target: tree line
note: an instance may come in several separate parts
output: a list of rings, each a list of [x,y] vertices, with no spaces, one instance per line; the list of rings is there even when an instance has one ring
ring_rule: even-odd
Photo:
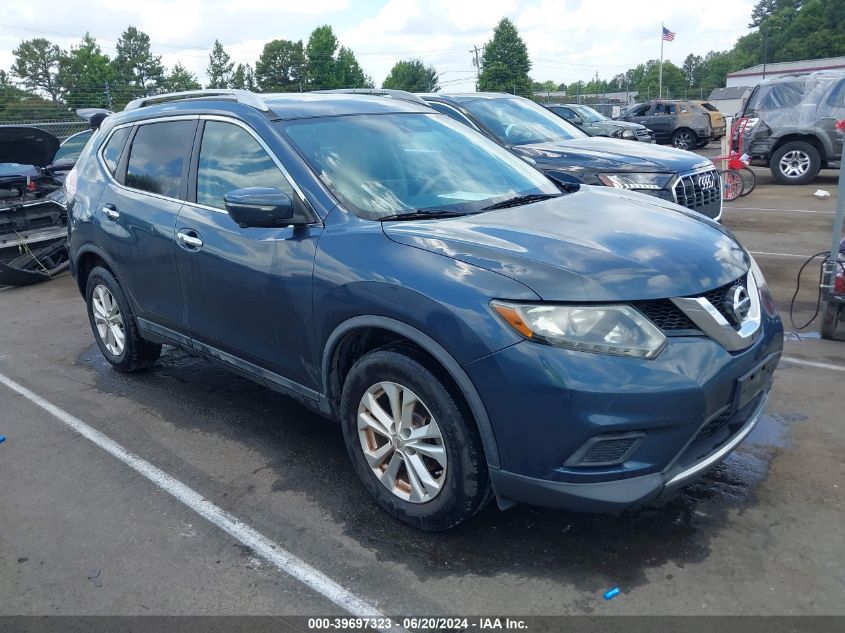
[[[161,93],[200,89],[202,85],[195,74],[178,62],[166,70],[160,56],[152,53],[149,35],[130,25],[117,40],[115,57],[106,55],[94,37],[87,33],[78,44],[66,51],[44,37],[22,41],[13,51],[14,61],[9,72],[0,70],[0,120],[20,120],[26,118],[54,120],[66,117],[69,109],[80,107],[99,107],[117,110],[133,99]],[[255,64],[235,64],[220,42],[215,40],[206,70],[208,79],[207,88],[235,88],[272,92],[374,87],[373,79],[365,73],[352,50],[340,44],[330,25],[315,28],[306,42],[277,39],[266,43]]]

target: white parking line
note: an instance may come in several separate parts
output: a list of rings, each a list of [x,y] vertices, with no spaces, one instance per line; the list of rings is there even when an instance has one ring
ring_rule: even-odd
[[[842,371],[845,372],[845,366],[806,360],[795,358],[796,357],[783,356],[780,360],[788,363],[822,369],[838,371]]]
[[[836,211],[815,210],[797,209],[764,208],[750,207],[741,207],[730,205],[725,205],[723,209],[738,210],[761,211],[781,211],[814,214],[828,214],[833,215]]]
[[[752,255],[771,256],[786,257],[807,259],[810,255],[797,254],[785,253],[771,252],[753,251],[749,251]]]
[[[309,587],[352,615],[359,617],[384,617],[376,607],[341,586],[321,572],[295,556],[251,527],[205,498],[200,494],[143,459],[133,454],[112,439],[4,375],[0,373],[0,382],[42,409],[140,474],[183,504],[221,529],[287,574]]]

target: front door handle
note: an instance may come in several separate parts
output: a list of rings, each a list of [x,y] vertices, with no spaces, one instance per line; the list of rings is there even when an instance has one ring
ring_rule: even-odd
[[[200,249],[203,245],[203,241],[195,234],[191,234],[187,232],[179,231],[176,234],[177,240],[187,247],[193,249]]]
[[[107,218],[114,221],[118,219],[120,215],[115,206],[111,204],[105,204],[102,208],[102,212]]]

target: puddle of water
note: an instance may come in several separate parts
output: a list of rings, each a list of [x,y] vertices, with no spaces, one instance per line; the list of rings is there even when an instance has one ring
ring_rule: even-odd
[[[788,341],[793,341],[814,340],[821,339],[821,335],[819,332],[812,331],[808,332],[784,332],[784,339]]]

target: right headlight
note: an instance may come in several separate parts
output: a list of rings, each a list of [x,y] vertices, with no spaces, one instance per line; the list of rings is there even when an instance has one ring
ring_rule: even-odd
[[[660,190],[664,188],[672,178],[672,174],[650,173],[608,173],[608,174],[598,174],[599,181],[606,186],[622,189],[633,190]]]
[[[659,355],[666,345],[666,337],[654,324],[632,307],[625,305],[601,305],[585,306],[513,303],[494,301],[490,303],[495,312],[517,332],[527,339],[579,351],[652,359]]]

